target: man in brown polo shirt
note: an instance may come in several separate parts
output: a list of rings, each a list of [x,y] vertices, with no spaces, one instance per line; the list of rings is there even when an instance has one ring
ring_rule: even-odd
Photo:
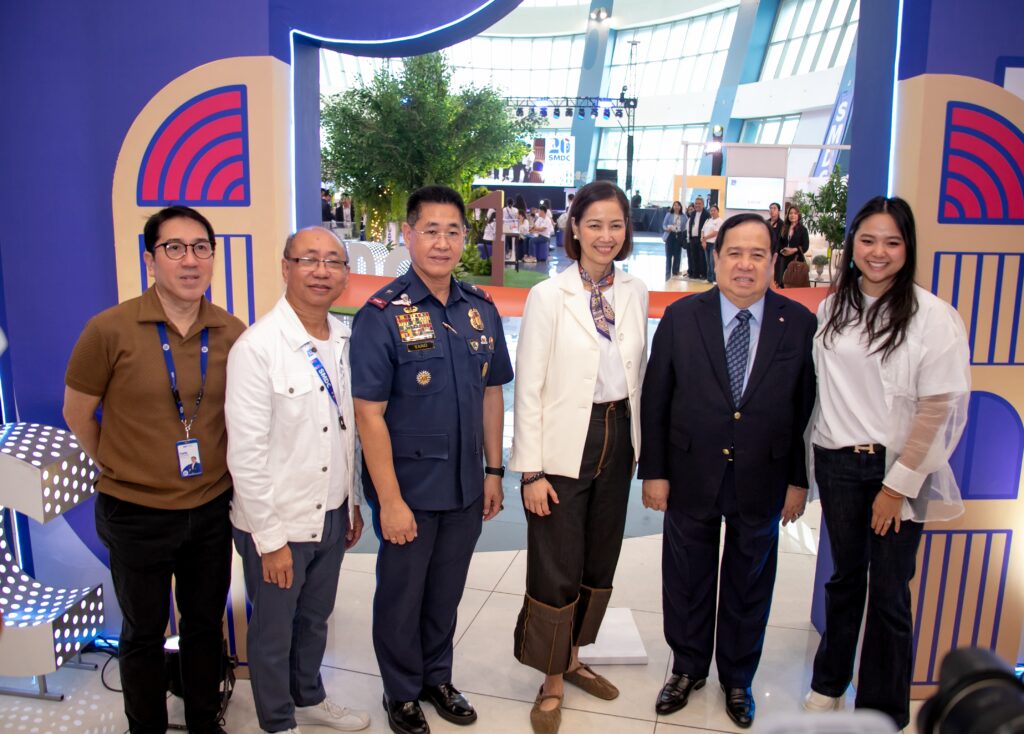
[[[194,209],[174,205],[151,216],[144,227],[145,261],[154,284],[143,295],[101,312],[88,322],[72,353],[66,375],[64,418],[86,451],[101,466],[96,504],[97,533],[110,552],[110,571],[123,616],[119,658],[125,709],[132,734],[164,733],[168,729],[163,651],[172,577],[180,616],[181,660],[186,722],[191,734],[222,733],[219,722],[223,611],[230,579],[231,529],[228,514],[232,483],[227,469],[224,406],[227,354],[245,327],[240,320],[204,299],[214,269],[215,237],[210,223]]]

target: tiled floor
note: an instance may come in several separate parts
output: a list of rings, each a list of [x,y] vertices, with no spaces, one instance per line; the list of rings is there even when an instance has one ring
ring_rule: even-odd
[[[620,687],[620,698],[606,703],[568,686],[561,733],[669,734],[740,731],[728,720],[714,673],[705,688],[695,693],[686,709],[667,717],[658,717],[652,708],[656,695],[669,670],[670,654],[663,638],[660,593],[660,534],[625,539],[611,605],[630,608],[650,658],[646,666],[603,666],[600,671]],[[481,716],[477,724],[466,730],[441,721],[430,709],[427,714],[433,732],[493,734],[530,733],[529,711],[541,678],[538,673],[517,663],[512,656],[512,632],[522,599],[525,573],[524,550],[478,551],[474,557],[459,614],[455,653],[455,683],[471,697]],[[778,580],[761,666],[753,687],[758,705],[756,732],[769,716],[796,712],[810,678],[810,664],[819,638],[808,622],[819,509],[811,505],[801,522],[783,529]],[[375,583],[373,553],[355,552],[346,556],[324,667],[324,680],[331,695],[347,705],[371,711],[372,722],[368,732],[389,732],[380,703],[382,689],[370,637],[371,601]],[[67,699],[59,704],[18,698],[0,698],[0,732],[119,734],[127,729],[119,695],[103,689],[98,672],[65,669],[49,677],[50,687],[63,689]],[[240,680],[228,710],[226,729],[230,732],[258,732],[249,683]],[[171,699],[172,720],[181,721],[180,701]],[[116,664],[107,671],[107,682],[118,684]],[[94,654],[86,657],[101,662],[104,656]]]

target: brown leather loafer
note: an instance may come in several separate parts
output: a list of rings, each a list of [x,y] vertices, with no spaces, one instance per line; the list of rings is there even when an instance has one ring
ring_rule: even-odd
[[[583,664],[563,674],[564,680],[580,688],[591,695],[604,700],[612,700],[618,697],[620,691],[603,676],[592,670],[589,666]],[[591,678],[580,674],[581,669],[586,671],[595,677]]]
[[[530,715],[531,724],[534,734],[557,734],[561,721],[561,707],[564,696],[560,695],[544,694],[542,685],[539,691]],[[540,707],[544,701],[549,699],[557,699],[558,704],[553,710],[544,710]]]

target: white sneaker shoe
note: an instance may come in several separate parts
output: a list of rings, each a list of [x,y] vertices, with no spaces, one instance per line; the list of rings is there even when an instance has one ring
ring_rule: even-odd
[[[831,697],[818,693],[812,689],[806,695],[801,706],[805,711],[814,712],[818,712],[839,711],[844,709],[845,705],[845,696]]]
[[[279,734],[302,734],[301,730],[297,727],[296,727],[276,733]],[[271,734],[265,730],[264,730],[265,734]]]
[[[297,706],[295,710],[295,716],[297,724],[327,727],[342,731],[357,731],[366,728],[370,722],[369,714],[364,711],[354,710],[341,706],[334,702],[328,697],[318,704],[313,706],[301,707]]]

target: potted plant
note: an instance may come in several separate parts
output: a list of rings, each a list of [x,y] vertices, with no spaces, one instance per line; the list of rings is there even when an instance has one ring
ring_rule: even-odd
[[[826,260],[831,274],[833,262],[842,249],[845,237],[848,188],[848,177],[843,175],[837,164],[828,179],[817,192],[797,191],[791,202],[799,208],[804,224],[808,230],[822,235],[827,243],[827,253]]]
[[[812,262],[813,265],[819,279],[822,275],[824,267],[829,261],[829,257],[822,254],[818,254],[813,257]]]

